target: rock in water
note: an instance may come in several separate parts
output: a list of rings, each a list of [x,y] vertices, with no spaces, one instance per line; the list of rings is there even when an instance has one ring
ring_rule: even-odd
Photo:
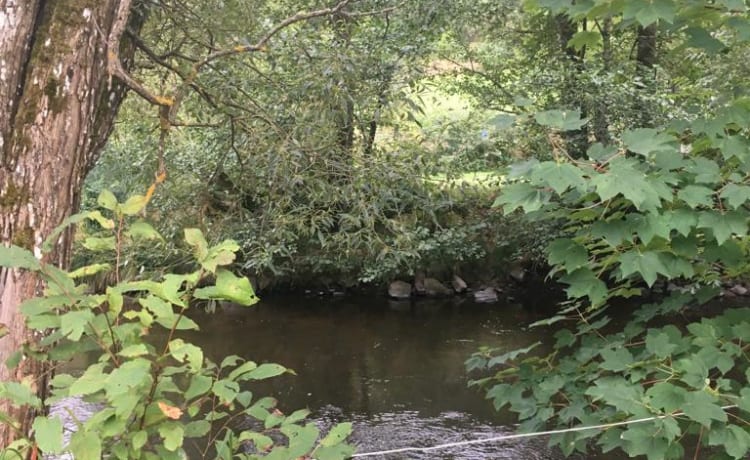
[[[468,287],[466,283],[463,279],[456,275],[455,274],[452,278],[452,286],[455,292],[458,293],[462,293],[466,291]]]
[[[740,284],[736,284],[730,288],[729,291],[739,296],[744,296],[748,295],[748,289],[742,285]]]
[[[425,280],[425,276],[423,272],[419,271],[415,273],[414,282],[414,289],[417,295],[426,295]]]
[[[449,288],[442,283],[436,279],[432,278],[424,278],[424,287],[425,295],[432,297],[447,296],[453,294],[453,290]]]
[[[498,297],[496,289],[492,287],[490,287],[474,292],[474,298],[476,302],[481,303],[493,303],[498,301]]]
[[[511,278],[520,283],[524,281],[526,273],[525,269],[521,266],[516,266],[511,269],[511,270],[509,274]]]
[[[388,287],[388,294],[391,298],[398,299],[407,299],[411,297],[412,289],[412,284],[403,281],[397,280],[390,283]]]

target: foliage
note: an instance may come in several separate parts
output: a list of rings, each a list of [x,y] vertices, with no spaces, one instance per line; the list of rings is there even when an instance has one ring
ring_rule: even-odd
[[[560,154],[547,161],[533,161],[517,168],[518,175],[495,202],[508,212],[518,208],[535,217],[563,220],[567,235],[550,243],[547,252],[553,275],[566,285],[569,299],[556,316],[536,325],[573,323],[570,328],[557,331],[551,354],[530,353],[532,348],[503,354],[498,350],[483,349],[466,362],[468,369],[490,370],[491,375],[474,382],[486,388],[497,409],[508,407],[519,415],[522,430],[534,431],[548,424],[563,427],[593,425],[652,417],[651,422],[565,433],[551,438],[564,452],[585,451],[592,442],[604,451],[621,449],[631,456],[644,455],[650,459],[682,458],[689,442],[695,442],[695,458],[703,445],[712,447],[718,458],[743,458],[750,447],[747,420],[749,415],[747,339],[750,328],[750,309],[727,309],[716,316],[690,322],[669,320],[671,314],[708,315],[709,310],[698,307],[716,295],[724,281],[748,275],[748,180],[750,169],[748,126],[750,110],[742,97],[716,107],[715,114],[689,113],[689,118],[675,119],[662,128],[625,129],[614,147],[594,143],[580,160]],[[712,48],[712,36],[721,36],[727,47],[747,47],[742,30],[748,26],[744,3],[721,2],[712,10],[687,2],[653,2],[616,3],[591,9],[579,3],[558,8],[571,17],[601,18],[611,16],[646,27],[656,22],[683,40],[682,47]],[[643,295],[659,281],[671,283],[675,291],[661,301],[642,306],[624,327],[614,327],[608,314],[619,299]],[[561,125],[562,113],[547,113],[536,120],[553,131],[577,128],[576,123]]]
[[[29,327],[42,339],[17,352],[9,366],[16,366],[21,359],[35,359],[53,366],[82,354],[92,354],[93,362],[79,375],[58,372],[50,381],[50,394],[44,401],[38,397],[32,381],[0,383],[0,396],[19,406],[27,406],[43,414],[43,407],[70,397],[81,398],[99,408],[89,419],[79,420],[71,411],[69,420],[39,414],[34,421],[32,437],[18,440],[0,453],[1,458],[25,458],[69,452],[78,459],[107,457],[125,459],[185,458],[185,445],[194,445],[193,456],[227,459],[240,458],[295,459],[309,454],[322,459],[347,458],[354,450],[342,442],[351,431],[351,424],[336,425],[323,439],[314,423],[304,422],[309,410],[299,410],[287,415],[276,409],[276,399],[254,395],[247,384],[294,371],[277,364],[248,361],[230,355],[217,364],[207,359],[201,348],[180,338],[180,331],[199,329],[188,313],[196,300],[225,300],[248,306],[258,301],[248,280],[227,270],[240,246],[229,239],[210,247],[200,229],[185,229],[183,238],[193,253],[193,268],[186,273],[167,273],[157,279],[118,281],[101,293],[92,293],[79,279],[110,267],[104,263],[85,266],[66,272],[39,260],[32,253],[14,246],[0,246],[0,266],[36,271],[44,282],[44,294],[26,301],[20,306]],[[162,238],[150,224],[138,218],[151,196],[135,195],[120,203],[110,191],[103,191],[98,198],[100,209],[71,216],[65,225],[86,221],[110,233],[106,236],[88,236],[82,246],[111,254],[115,268],[124,247],[141,240],[158,240]],[[242,419],[256,419],[258,430],[235,428]],[[49,249],[63,227],[44,244]],[[3,422],[13,425],[15,421],[2,417]]]

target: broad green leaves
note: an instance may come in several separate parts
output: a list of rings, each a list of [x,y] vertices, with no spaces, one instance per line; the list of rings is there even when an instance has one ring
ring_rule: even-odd
[[[6,246],[4,244],[0,246],[0,266],[5,267],[29,269],[30,270],[39,270],[41,267],[38,261],[31,252],[27,250],[14,245]]]
[[[197,299],[224,299],[245,306],[249,306],[257,303],[259,299],[255,295],[249,280],[245,277],[239,277],[227,270],[222,269],[217,272],[216,284],[213,286],[197,289],[194,294]]]
[[[196,272],[184,274],[167,274],[159,278],[115,282],[101,294],[76,284],[81,278],[109,269],[110,263],[91,264],[68,272],[42,262],[25,248],[0,245],[0,266],[37,271],[47,287],[44,296],[27,300],[21,307],[29,328],[40,330],[41,341],[29,350],[28,358],[52,362],[79,354],[97,352],[99,357],[78,376],[58,373],[51,383],[52,397],[84,397],[99,408],[88,420],[76,420],[77,428],[66,445],[63,440],[63,424],[60,418],[36,417],[32,427],[33,442],[45,455],[69,452],[77,459],[99,459],[104,456],[121,459],[182,459],[185,438],[193,438],[207,446],[215,445],[226,459],[244,451],[243,441],[251,441],[269,457],[284,460],[308,456],[313,452],[320,459],[338,460],[350,456],[354,449],[343,442],[351,431],[351,424],[337,425],[323,438],[312,423],[303,424],[309,410],[296,411],[287,417],[274,409],[276,402],[273,398],[255,399],[247,384],[295,372],[278,364],[246,362],[237,357],[226,357],[219,368],[205,357],[202,348],[174,335],[181,330],[199,328],[188,315],[196,299],[211,299],[251,305],[258,301],[247,278],[238,276],[225,267],[233,263],[238,246],[234,241],[223,241],[211,247],[198,229],[185,230],[186,242],[194,248]],[[120,204],[110,192],[101,192],[98,203],[116,219],[109,219],[97,211],[78,214],[66,220],[65,225],[88,220],[98,223],[103,234],[88,237],[82,246],[95,250],[118,251],[130,244],[163,239],[149,223],[129,218],[143,210],[147,200],[137,195]],[[20,382],[0,382],[0,397],[15,405],[41,408],[43,402],[36,395],[31,379]],[[273,438],[259,432],[227,430],[225,423],[229,416],[253,416],[267,429],[277,431]],[[0,414],[0,423],[17,423]],[[13,444],[29,450],[31,442]],[[153,328],[161,328],[160,334],[150,335]],[[10,359],[18,364],[22,353]]]
[[[539,112],[535,114],[535,120],[541,125],[563,131],[575,130],[581,128],[589,121],[585,119],[581,119],[581,114],[580,110],[572,110],[568,111],[558,110],[551,110],[549,111]]]
[[[528,161],[508,176],[509,183],[495,201],[507,212],[521,209],[536,219],[548,219],[565,227],[565,235],[550,242],[547,253],[552,275],[565,285],[568,299],[554,316],[533,325],[573,325],[554,334],[552,354],[533,356],[484,350],[467,361],[467,369],[485,369],[486,377],[474,383],[483,386],[496,408],[507,407],[518,415],[523,430],[552,425],[565,427],[651,417],[651,422],[593,433],[568,433],[552,439],[566,452],[585,449],[592,439],[605,450],[621,449],[632,456],[644,455],[650,459],[682,459],[685,434],[701,431],[700,444],[721,447],[724,457],[743,458],[750,447],[750,434],[731,417],[750,418],[750,391],[746,390],[750,367],[745,345],[750,337],[750,313],[747,309],[722,311],[719,315],[686,325],[684,319],[672,326],[668,316],[708,301],[729,280],[748,277],[748,242],[750,150],[745,129],[750,119],[738,102],[716,108],[716,115],[696,115],[693,119],[677,121],[669,128],[647,127],[623,130],[610,148],[596,143],[587,150],[587,161],[554,147],[555,161]],[[549,8],[575,18],[619,17],[628,27],[673,24],[673,31],[684,35],[686,45],[712,53],[727,51],[732,35],[707,28],[707,24],[737,23],[739,36],[748,24],[730,20],[726,11],[747,11],[744,2],[719,2],[711,13],[669,0],[639,0],[631,2],[561,2]],[[638,297],[661,283],[676,291],[661,302],[644,306],[624,327],[614,328],[604,311],[620,308],[617,299]],[[538,113],[534,120],[552,130],[565,131],[589,128],[577,113],[557,110]],[[582,51],[601,39],[598,31],[575,34],[567,45]],[[505,367],[498,371],[489,364],[501,358]],[[650,322],[661,317],[658,328]]]

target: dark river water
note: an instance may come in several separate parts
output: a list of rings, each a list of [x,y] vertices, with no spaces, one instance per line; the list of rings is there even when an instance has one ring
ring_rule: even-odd
[[[382,297],[267,297],[253,307],[218,308],[214,314],[198,313],[191,315],[201,326],[201,332],[185,334],[184,338],[202,346],[206,355],[216,361],[233,353],[257,362],[277,362],[295,370],[297,375],[286,375],[250,388],[257,395],[275,396],[280,402],[280,409],[287,414],[299,408],[309,408],[315,421],[324,428],[341,421],[352,421],[355,428],[350,441],[357,445],[359,453],[407,447],[424,447],[453,442],[493,437],[514,432],[513,419],[509,414],[495,413],[490,402],[475,390],[469,389],[463,363],[480,345],[515,349],[546,338],[550,331],[542,329],[527,330],[524,326],[544,316],[518,304],[477,304],[467,299],[421,300],[417,302],[390,301]],[[415,452],[363,457],[369,459],[562,459],[563,455],[546,447],[546,438],[528,441],[496,442],[419,453]],[[569,458],[614,459],[612,455]]]
[[[196,318],[202,330],[188,337],[215,359],[232,353],[259,362],[277,362],[295,370],[298,375],[279,378],[254,392],[277,397],[285,414],[299,408],[310,408],[314,419],[324,426],[343,421],[354,421],[352,441],[361,453],[405,447],[424,447],[465,440],[493,437],[514,431],[510,414],[497,414],[480,393],[467,387],[468,378],[462,363],[481,345],[513,349],[531,344],[550,332],[541,329],[528,331],[524,326],[541,317],[519,304],[478,304],[466,299],[391,301],[381,297],[270,297],[249,308],[232,308]],[[373,459],[555,459],[564,457],[546,447],[546,439],[531,441],[481,444],[424,453],[406,453],[367,457]]]

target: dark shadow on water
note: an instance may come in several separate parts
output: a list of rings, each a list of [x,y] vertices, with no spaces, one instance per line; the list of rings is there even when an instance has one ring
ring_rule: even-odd
[[[550,332],[542,329],[527,330],[524,326],[545,316],[519,304],[477,304],[465,298],[397,302],[378,297],[271,297],[250,308],[234,307],[217,308],[217,313],[193,315],[203,330],[184,337],[202,346],[207,356],[215,360],[232,353],[259,362],[277,362],[296,370],[297,376],[285,376],[252,388],[255,394],[272,395],[280,399],[281,409],[286,412],[305,407],[313,411],[313,417],[323,428],[342,421],[353,421],[355,429],[352,439],[362,453],[410,446],[419,447],[490,437],[513,432],[514,418],[509,414],[495,412],[492,407],[477,391],[467,388],[468,379],[462,363],[481,345],[514,349],[545,339]],[[492,443],[421,453],[412,452],[369,458],[450,459],[555,459],[564,457],[546,447],[546,439],[531,441]]]
[[[482,345],[509,349],[524,347],[538,340],[544,341],[553,332],[541,328],[529,330],[525,326],[544,317],[544,300],[534,300],[536,311],[517,303],[477,304],[465,298],[397,302],[379,297],[267,297],[254,307],[218,306],[216,313],[208,314],[195,307],[190,316],[200,324],[201,331],[184,333],[182,337],[202,347],[206,356],[216,362],[231,353],[258,362],[277,362],[295,370],[297,375],[288,375],[251,385],[255,396],[275,396],[280,402],[280,409],[286,413],[301,408],[310,408],[313,419],[324,429],[342,421],[353,421],[354,431],[351,440],[361,453],[407,447],[425,447],[454,442],[494,437],[514,432],[514,418],[508,413],[497,413],[478,391],[467,387],[468,379],[462,363]],[[365,459],[485,459],[556,460],[564,457],[546,446],[546,438],[533,440],[479,444],[423,453],[408,452]],[[80,406],[81,411],[91,410],[81,400],[68,400],[63,405]],[[606,455],[568,458],[617,459],[626,457]],[[82,360],[69,366],[82,369],[86,364]]]

